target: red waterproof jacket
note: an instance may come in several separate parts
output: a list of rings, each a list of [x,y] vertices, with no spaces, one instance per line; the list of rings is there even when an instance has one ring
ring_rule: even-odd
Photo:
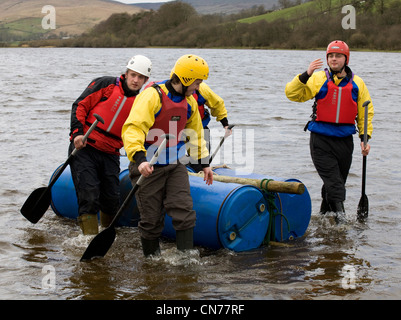
[[[139,92],[133,92],[125,88],[125,74],[118,78],[114,77],[103,77],[93,80],[77,100],[73,104],[71,118],[71,130],[70,135],[72,140],[78,135],[84,135],[95,120],[94,113],[99,115],[105,120],[104,124],[99,123],[95,129],[88,138],[87,143],[92,146],[101,151],[112,154],[118,154],[123,145],[121,137],[121,130],[125,121],[128,116],[135,98]]]

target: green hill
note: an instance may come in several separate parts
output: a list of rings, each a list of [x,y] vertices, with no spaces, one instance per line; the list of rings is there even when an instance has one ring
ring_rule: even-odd
[[[315,15],[321,12],[328,12],[323,5],[323,9],[319,4],[317,0],[309,2],[287,8],[282,9],[260,15],[242,19],[239,20],[239,22],[246,23],[254,23],[259,21],[264,20],[268,22],[273,22],[277,20],[295,21],[303,19],[311,15]],[[344,5],[341,5],[342,0],[331,0],[330,4],[330,8],[328,10],[332,12],[337,11]]]
[[[246,23],[253,23],[264,20],[268,22],[273,22],[277,20],[294,21],[301,21],[307,19],[312,19],[317,16],[322,15],[330,15],[345,16],[341,12],[342,8],[347,5],[352,5],[356,10],[357,16],[369,12],[377,14],[382,14],[393,7],[398,3],[401,2],[401,0],[367,0],[363,1],[351,0],[311,0],[311,1],[296,5],[286,8],[277,10],[260,15],[250,17],[238,20],[239,22]]]

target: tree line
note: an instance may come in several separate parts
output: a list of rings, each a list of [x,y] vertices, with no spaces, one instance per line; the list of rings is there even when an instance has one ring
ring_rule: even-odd
[[[263,20],[253,23],[241,23],[237,21],[241,18],[262,14],[266,12],[263,6],[257,7],[234,14],[226,16],[218,14],[210,15],[201,15],[189,4],[179,1],[169,2],[163,5],[156,11],[151,10],[132,15],[126,13],[114,14],[105,21],[100,23],[89,32],[79,37],[66,40],[51,40],[30,42],[30,45],[48,45],[78,47],[184,47],[211,48],[252,48],[301,49],[324,48],[330,40],[341,39],[347,42],[352,48],[382,50],[401,50],[401,0],[389,0],[386,6],[380,6],[384,0],[369,0],[361,1],[351,0],[352,5],[356,8],[356,29],[344,29],[342,25],[343,14],[340,7],[299,13],[299,18],[288,21],[283,19],[270,22]],[[324,0],[313,0],[321,3]]]

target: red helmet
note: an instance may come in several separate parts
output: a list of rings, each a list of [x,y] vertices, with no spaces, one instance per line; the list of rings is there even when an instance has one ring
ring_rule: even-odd
[[[350,55],[350,51],[348,45],[344,42],[340,40],[334,40],[336,41],[332,41],[328,46],[326,52],[326,58],[329,53],[340,53],[345,55],[346,57],[345,65],[348,65],[349,63]]]

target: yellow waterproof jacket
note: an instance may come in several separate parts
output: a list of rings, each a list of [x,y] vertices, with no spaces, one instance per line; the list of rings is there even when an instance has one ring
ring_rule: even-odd
[[[155,116],[160,110],[162,106],[160,96],[155,88],[149,87],[140,93],[136,98],[134,102],[130,113],[122,129],[122,138],[128,159],[132,162],[135,152],[142,151],[146,154],[145,142],[147,134],[152,127],[155,121]],[[187,121],[185,129],[191,129],[186,131],[189,146],[187,148],[198,151],[198,159],[202,159],[208,157],[209,153],[207,149],[201,120],[196,101],[192,96],[186,98],[190,112],[190,115]],[[159,84],[160,88],[168,95],[168,90],[164,84]],[[197,154],[192,151],[191,154]]]
[[[318,96],[320,91],[327,81],[326,74],[324,70],[313,73],[312,75],[305,84],[301,82],[299,78],[300,74],[294,77],[292,81],[286,84],[285,93],[289,100],[297,102],[305,102]],[[357,91],[357,101],[358,108],[357,125],[360,137],[364,135],[364,117],[365,111],[362,106],[364,102],[368,100],[372,102],[369,92],[363,80],[358,76],[354,74],[353,83],[354,87]],[[368,128],[367,133],[369,137],[372,137],[373,128],[372,121],[374,114],[374,110],[373,103],[370,103],[368,107]],[[335,74],[334,79],[335,84],[338,86],[343,79],[339,79]]]
[[[211,115],[216,118],[216,121],[220,121],[228,116],[224,101],[221,97],[214,92],[212,90],[206,83],[202,82],[200,85],[199,90],[198,90],[200,94],[204,99],[203,103],[210,108]]]

